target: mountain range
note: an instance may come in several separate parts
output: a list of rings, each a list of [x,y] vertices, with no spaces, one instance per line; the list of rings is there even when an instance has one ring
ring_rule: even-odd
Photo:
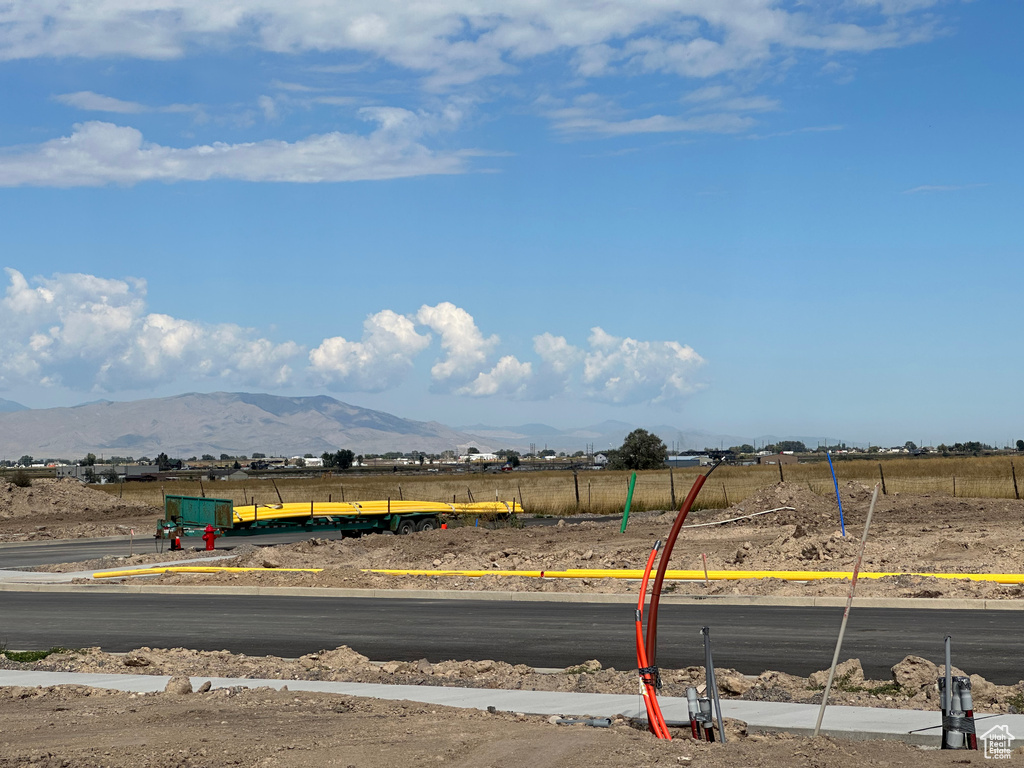
[[[619,446],[627,434],[638,426],[620,421],[607,421],[581,428],[561,429],[538,423],[499,427],[477,424],[452,428],[437,422],[416,421],[345,403],[327,396],[287,397],[263,394],[217,392],[208,394],[191,393],[170,397],[124,402],[97,401],[72,407],[31,409],[0,399],[0,459],[14,460],[26,454],[39,458],[77,459],[90,452],[99,456],[152,457],[163,451],[173,458],[210,454],[249,455],[256,451],[269,455],[318,455],[345,447],[359,454],[418,451],[437,453],[450,450],[461,453],[471,446],[485,452],[507,447],[524,452],[531,448],[573,452],[590,448],[596,452]],[[751,438],[683,430],[667,425],[643,425],[671,447],[681,450],[751,443]],[[757,439],[758,443],[777,440],[772,436]],[[817,438],[786,438],[802,439],[811,446]]]
[[[0,413],[13,412],[23,410],[27,410],[27,407],[16,402],[0,398]]]
[[[464,448],[478,439],[434,422],[419,422],[343,403],[327,396],[285,397],[262,394],[220,392],[208,394],[189,393],[172,397],[125,402],[100,401],[72,407],[22,410],[0,414],[0,457],[19,457],[25,454],[37,457],[76,458],[91,452],[99,456],[154,456],[162,451],[175,458],[207,454],[249,455],[256,451],[271,455],[319,454],[343,447],[362,453],[421,450],[431,453]]]

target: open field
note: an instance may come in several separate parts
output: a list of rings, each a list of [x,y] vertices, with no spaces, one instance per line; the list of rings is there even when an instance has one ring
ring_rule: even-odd
[[[630,475],[629,471],[580,471],[576,476],[565,470],[488,473],[362,475],[355,473],[327,474],[318,478],[276,480],[277,488],[285,502],[400,498],[432,501],[517,500],[531,513],[553,515],[622,513]],[[973,498],[1016,499],[1011,458],[998,456],[953,458],[933,457],[889,459],[881,463],[867,460],[837,460],[836,471],[840,484],[853,480],[869,485],[879,482],[881,465],[887,493]],[[779,481],[778,466],[721,466],[715,471],[698,498],[695,509],[726,508]],[[631,508],[636,511],[673,509],[680,505],[696,476],[707,469],[678,469],[639,472]],[[94,486],[108,493],[153,506],[162,506],[163,494],[201,495],[199,480],[164,483],[130,483],[119,486]],[[254,478],[243,482],[202,482],[206,495],[230,499],[237,504],[250,503],[254,497],[261,503],[277,502],[277,492],[270,480]],[[784,480],[823,496],[835,495],[827,461],[783,466]],[[1024,473],[1019,482],[1024,487]]]

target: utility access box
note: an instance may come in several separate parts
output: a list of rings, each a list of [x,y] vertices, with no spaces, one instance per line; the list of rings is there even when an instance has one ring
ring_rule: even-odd
[[[175,495],[166,495],[165,500],[165,522],[180,523],[185,526],[204,528],[207,524],[219,529],[230,529],[233,524],[233,501],[228,499],[205,498]]]

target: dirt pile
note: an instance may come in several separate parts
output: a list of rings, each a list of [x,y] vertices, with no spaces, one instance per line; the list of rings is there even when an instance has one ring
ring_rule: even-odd
[[[222,651],[199,651],[181,648],[165,649],[143,647],[124,654],[110,654],[95,648],[52,654],[34,663],[11,662],[0,654],[0,668],[69,672],[253,678],[288,680],[292,679],[414,685],[434,685],[511,690],[536,690],[584,693],[631,693],[637,689],[636,671],[604,668],[598,660],[588,660],[554,673],[541,673],[526,665],[513,665],[495,660],[399,661],[374,662],[345,645],[292,659],[269,656],[254,657]],[[838,666],[830,703],[895,708],[932,709],[936,707],[937,679],[943,670],[924,659],[910,655],[893,667],[891,680],[866,680],[858,659],[847,660]],[[715,668],[721,697],[763,701],[819,703],[828,673],[826,669],[805,678],[768,670],[754,679],[729,668]],[[1024,680],[1013,686],[998,686],[977,675],[971,675],[976,710],[988,712],[1024,711]],[[661,669],[664,696],[684,697],[686,688],[704,683],[704,667],[693,666],[680,669]]]
[[[88,488],[75,479],[60,480],[42,479],[33,480],[32,486],[23,488],[6,481],[0,481],[0,541],[8,541],[118,535],[128,535],[128,529],[134,527],[137,535],[144,531],[148,536],[161,510],[137,502],[120,499],[112,495]]]

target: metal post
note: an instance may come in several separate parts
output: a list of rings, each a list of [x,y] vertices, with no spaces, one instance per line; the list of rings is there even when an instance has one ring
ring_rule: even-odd
[[[878,496],[879,487],[876,483],[869,509],[861,542],[852,577],[846,605],[828,679],[824,692],[813,735],[818,737],[835,672],[851,608],[860,567],[869,530]]]
[[[942,697],[943,709],[947,711],[952,700],[953,684],[953,671],[951,660],[952,652],[950,647],[953,639],[952,635],[946,635],[946,687],[945,696]]]
[[[713,698],[714,703],[715,715],[717,719],[721,742],[726,744],[726,737],[721,710],[716,678],[713,663],[709,627],[705,626],[701,630],[704,639],[705,655],[706,687],[707,688],[706,695]]]
[[[944,639],[945,667],[942,689],[940,692],[943,721],[942,730],[942,740],[941,749],[948,749],[949,738],[948,737],[947,721],[952,709],[952,684],[951,661],[951,636],[947,635]]]

